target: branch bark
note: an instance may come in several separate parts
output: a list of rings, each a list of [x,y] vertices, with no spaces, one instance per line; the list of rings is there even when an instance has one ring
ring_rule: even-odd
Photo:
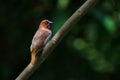
[[[58,31],[48,43],[43,50],[41,54],[40,52],[41,55],[37,55],[36,57],[35,64],[33,65],[29,64],[23,71],[16,79],[17,80],[27,80],[32,74],[40,65],[49,55],[58,44],[63,38],[72,28],[81,18],[82,17],[89,11],[91,7],[93,7],[98,0],[86,0],[86,2],[79,8],[78,9],[72,16],[68,19]]]

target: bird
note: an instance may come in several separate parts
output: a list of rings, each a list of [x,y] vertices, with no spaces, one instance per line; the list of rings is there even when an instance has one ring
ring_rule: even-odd
[[[50,21],[46,19],[41,21],[38,29],[33,37],[32,42],[30,47],[31,55],[31,59],[30,63],[33,65],[34,65],[36,56],[38,53],[39,52],[41,52],[45,46],[49,41],[51,39],[52,33],[51,29],[52,25],[53,22]]]

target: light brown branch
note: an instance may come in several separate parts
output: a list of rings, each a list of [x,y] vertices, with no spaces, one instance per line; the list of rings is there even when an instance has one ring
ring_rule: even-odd
[[[73,15],[68,19],[58,31],[48,43],[45,47],[41,54],[41,56],[39,55],[36,56],[36,60],[34,65],[29,64],[23,71],[16,79],[17,80],[27,80],[32,74],[40,65],[49,55],[57,45],[63,38],[71,29],[81,18],[82,17],[90,10],[90,8],[94,6],[97,1],[98,0],[87,0]]]

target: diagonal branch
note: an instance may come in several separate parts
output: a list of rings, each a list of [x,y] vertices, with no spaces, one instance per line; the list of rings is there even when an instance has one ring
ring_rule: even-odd
[[[72,28],[81,18],[82,17],[90,10],[90,8],[94,6],[97,1],[98,0],[86,0],[86,2],[72,15],[63,25],[53,37],[48,43],[45,47],[41,54],[42,55],[37,55],[36,57],[35,64],[33,65],[29,64],[23,71],[16,79],[17,80],[27,80],[32,74],[40,65],[49,55],[54,49],[63,38]]]

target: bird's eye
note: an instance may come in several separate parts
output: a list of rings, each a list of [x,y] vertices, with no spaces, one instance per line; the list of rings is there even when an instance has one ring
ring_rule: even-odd
[[[45,25],[48,25],[48,22],[45,22]]]
[[[45,22],[48,24],[49,24],[49,22]]]

